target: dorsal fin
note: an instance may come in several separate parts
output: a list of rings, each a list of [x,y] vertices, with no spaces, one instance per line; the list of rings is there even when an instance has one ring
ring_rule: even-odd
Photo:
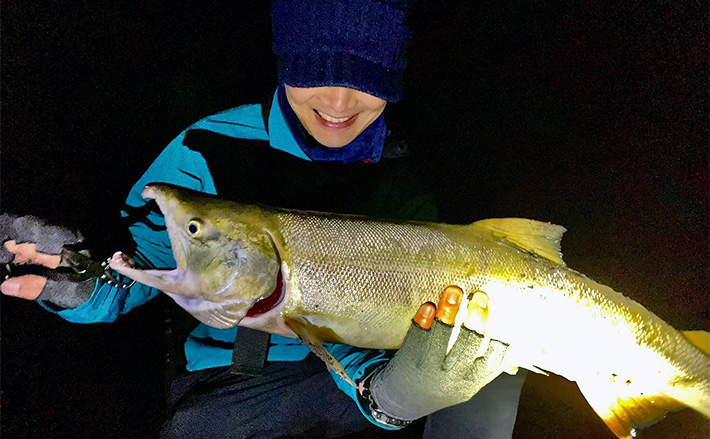
[[[516,218],[502,218],[500,219],[489,219],[483,220],[473,223],[473,225],[487,230],[498,236],[502,237],[522,248],[556,263],[564,266],[565,264],[562,258],[560,243],[562,236],[566,230],[563,226],[528,219]]]

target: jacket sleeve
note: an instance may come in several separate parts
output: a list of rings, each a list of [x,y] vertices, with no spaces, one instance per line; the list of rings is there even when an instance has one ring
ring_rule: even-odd
[[[340,363],[344,368],[348,376],[356,383],[362,379],[378,365],[387,363],[391,357],[385,350],[356,348],[352,346],[339,344],[327,345],[329,351]],[[376,422],[371,416],[369,408],[361,406],[358,396],[358,390],[344,380],[333,371],[330,372],[334,379],[338,388],[355,401],[362,415],[375,425],[384,429],[393,430],[397,429],[388,427]]]
[[[185,132],[181,132],[161,153],[130,191],[121,214],[129,224],[129,229],[136,244],[136,253],[132,255],[137,265],[146,268],[170,269],[175,266],[163,216],[159,212],[146,208],[147,201],[142,198],[141,193],[146,184],[154,182],[165,182],[208,193],[215,194],[214,184],[203,157],[198,153],[189,149],[183,145]],[[87,301],[75,308],[62,309],[47,302],[38,302],[44,307],[70,322],[81,323],[112,322],[119,316],[146,302],[159,294],[157,289],[136,283],[129,288],[119,288],[108,284],[98,279],[93,293]]]

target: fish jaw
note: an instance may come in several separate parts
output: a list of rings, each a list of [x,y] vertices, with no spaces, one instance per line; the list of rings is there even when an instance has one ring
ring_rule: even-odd
[[[113,256],[110,263],[111,268],[126,276],[145,285],[161,290],[174,300],[177,304],[203,323],[216,328],[225,329],[233,327],[241,323],[251,308],[258,302],[233,298],[219,302],[204,300],[201,296],[199,288],[189,272],[182,271],[178,268],[171,270],[163,270],[151,269],[143,270],[132,267],[121,252],[117,252]],[[190,281],[191,276],[194,281]]]
[[[231,328],[240,324],[253,304],[251,301],[232,300],[225,302],[216,303],[199,299],[193,299],[187,298],[181,295],[166,292],[178,305],[184,309],[201,322],[209,326],[220,329],[226,329]]]
[[[111,268],[139,283],[158,289],[169,296],[180,306],[204,323],[215,327],[226,328],[235,326],[244,317],[251,306],[251,302],[231,301],[231,303],[217,303],[206,301],[200,298],[199,289],[194,282],[188,282],[189,274],[178,268],[170,270],[147,269],[143,270],[132,267],[123,253],[117,252],[112,257],[110,263]],[[239,304],[243,306],[239,310]]]
[[[185,272],[178,268],[170,270],[146,269],[137,269],[130,264],[129,259],[126,255],[121,252],[116,252],[112,257],[109,264],[111,268],[124,275],[138,282],[148,286],[156,288],[167,293],[174,293],[179,290],[184,294],[189,294],[189,292],[196,292],[195,285],[186,281],[187,277]]]
[[[217,199],[208,195],[165,184],[148,184],[143,192],[144,199],[154,199],[163,214],[176,266],[175,270],[140,270],[132,266],[124,255],[116,254],[111,262],[112,268],[136,281],[161,290],[169,295],[179,305],[203,323],[218,328],[228,328],[238,325],[253,306],[271,295],[276,290],[280,263],[278,254],[270,234],[265,229],[269,224],[264,218],[264,211],[254,206],[245,206]]]

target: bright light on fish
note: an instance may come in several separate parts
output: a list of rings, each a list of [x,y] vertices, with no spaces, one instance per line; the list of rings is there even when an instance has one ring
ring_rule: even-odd
[[[679,332],[643,306],[565,266],[559,249],[564,227],[526,219],[490,219],[467,225],[378,221],[362,217],[272,209],[238,204],[166,184],[148,185],[143,196],[155,199],[163,212],[178,268],[174,271],[137,270],[117,256],[111,267],[141,283],[163,290],[200,321],[221,328],[240,325],[291,337],[299,337],[342,374],[342,367],[323,350],[320,342],[334,342],[369,348],[398,349],[420,304],[436,300],[446,286],[459,285],[466,295],[480,289],[489,296],[485,337],[510,345],[499,373],[525,368],[538,373],[552,372],[576,382],[589,403],[619,438],[633,438],[637,427],[653,424],[667,412],[688,406],[710,418],[710,335],[706,332]]]

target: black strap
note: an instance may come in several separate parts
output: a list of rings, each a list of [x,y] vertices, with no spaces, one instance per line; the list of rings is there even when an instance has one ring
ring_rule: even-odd
[[[261,112],[267,134],[269,134],[269,124],[268,124],[272,103],[273,99],[273,95],[269,95],[261,104]]]
[[[270,334],[245,327],[239,327],[235,341],[232,358],[232,364],[229,372],[235,375],[258,376],[263,375],[269,344]]]
[[[234,345],[230,373],[234,375],[257,376],[263,375],[265,365],[268,352],[270,338],[270,334],[244,327],[238,329]],[[262,117],[268,134],[268,121],[272,99],[268,98],[262,105]]]
[[[229,369],[229,373],[233,375],[260,376],[264,374],[264,367],[266,364],[266,357],[269,351],[269,344],[270,334],[249,328],[239,328],[234,343],[234,349],[232,352],[232,365]],[[264,127],[267,133],[269,132],[269,114],[271,111],[271,96],[261,104],[261,116],[264,120]]]

